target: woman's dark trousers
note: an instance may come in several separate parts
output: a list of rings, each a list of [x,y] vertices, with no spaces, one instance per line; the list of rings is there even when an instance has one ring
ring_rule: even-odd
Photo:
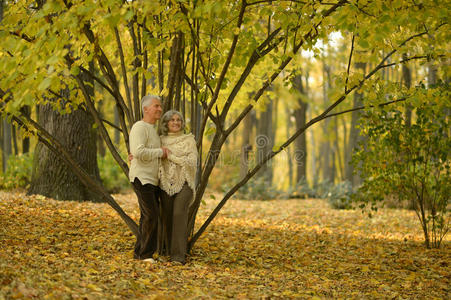
[[[166,192],[162,191],[161,202],[163,213],[163,223],[164,223],[167,245],[169,252],[172,261],[176,261],[184,263],[187,249],[188,229],[188,221],[189,205],[193,197],[193,190],[185,183],[180,192],[170,197]]]

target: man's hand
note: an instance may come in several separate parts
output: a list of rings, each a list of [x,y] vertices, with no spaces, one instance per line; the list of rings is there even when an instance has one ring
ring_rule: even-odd
[[[164,147],[162,147],[163,153],[163,154],[162,158],[164,159],[168,157],[168,156],[171,152],[168,148]]]
[[[130,152],[128,156],[128,160],[130,163],[133,159],[133,156]]]

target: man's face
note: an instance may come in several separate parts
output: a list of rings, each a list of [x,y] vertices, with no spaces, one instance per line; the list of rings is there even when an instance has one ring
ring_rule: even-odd
[[[162,112],[161,101],[157,99],[152,99],[149,105],[144,107],[144,113],[148,115],[150,119],[155,120],[159,120],[162,114]]]

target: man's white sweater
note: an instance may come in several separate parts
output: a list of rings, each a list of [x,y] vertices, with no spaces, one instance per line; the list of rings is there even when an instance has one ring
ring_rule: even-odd
[[[154,125],[141,120],[137,122],[133,125],[129,135],[130,145],[130,151],[133,156],[129,172],[129,178],[132,183],[136,177],[140,180],[143,185],[149,183],[158,187],[159,181],[158,177],[159,163],[160,159],[163,155],[163,151],[161,148],[160,138],[157,133]]]

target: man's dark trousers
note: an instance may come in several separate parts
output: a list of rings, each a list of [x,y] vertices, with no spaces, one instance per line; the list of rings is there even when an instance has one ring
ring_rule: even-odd
[[[159,209],[158,200],[159,187],[149,184],[142,184],[138,178],[135,178],[133,185],[138,196],[138,200],[141,214],[140,217],[139,228],[139,232],[135,246],[134,253],[134,258],[139,259],[144,259],[151,258],[153,254],[157,249],[157,242]]]

